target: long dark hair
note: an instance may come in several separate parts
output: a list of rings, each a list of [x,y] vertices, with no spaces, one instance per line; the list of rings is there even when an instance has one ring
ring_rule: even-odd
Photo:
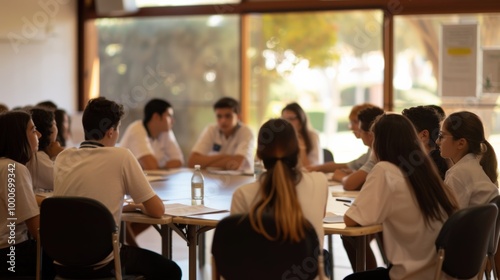
[[[301,124],[301,128],[298,132],[302,137],[306,146],[306,153],[308,154],[313,148],[312,141],[310,138],[308,131],[308,123],[307,116],[305,112],[301,106],[298,103],[295,102],[288,104],[282,109],[282,113],[287,110],[292,112],[296,115],[298,119]]]
[[[443,221],[457,209],[457,202],[450,189],[442,181],[436,168],[424,150],[421,143],[418,139],[416,131],[410,120],[404,116],[395,114],[384,115],[377,118],[372,127],[374,135],[373,149],[375,153],[380,161],[387,161],[399,167],[407,179],[421,211],[428,226],[432,220]]]
[[[5,157],[16,161],[24,165],[32,158],[33,154],[27,135],[28,124],[31,119],[30,114],[24,111],[17,110],[0,113],[0,157]]]
[[[45,108],[41,107],[34,107],[30,109],[30,110],[33,121],[38,130],[41,134],[41,137],[39,139],[39,145],[38,147],[39,151],[45,151],[50,144],[50,136],[53,132],[52,129],[54,120],[55,120],[54,112]]]
[[[259,131],[257,154],[259,158],[263,160],[264,165],[268,171],[259,178],[260,186],[260,199],[251,210],[249,214],[249,218],[253,228],[267,238],[272,240],[280,238],[284,240],[297,241],[301,240],[305,235],[304,229],[306,222],[297,196],[296,187],[301,178],[301,173],[294,169],[298,161],[299,149],[295,131],[292,125],[284,119],[271,119],[262,125]],[[270,236],[264,227],[261,216],[268,214],[275,216],[276,222],[277,236]]]
[[[496,155],[493,147],[485,138],[483,125],[479,117],[474,113],[466,111],[451,113],[443,123],[443,127],[452,135],[455,140],[463,138],[468,142],[468,149],[467,153],[472,153],[481,157],[480,164],[485,172],[492,182],[496,182],[498,177],[497,168],[498,165]]]

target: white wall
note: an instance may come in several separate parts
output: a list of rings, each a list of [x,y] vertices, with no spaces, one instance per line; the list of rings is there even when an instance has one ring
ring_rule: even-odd
[[[73,114],[77,108],[77,79],[76,75],[77,59],[76,38],[77,28],[77,0],[0,0],[0,43],[0,103],[4,103],[10,108],[17,106],[32,105],[45,100],[52,100],[60,107]]]

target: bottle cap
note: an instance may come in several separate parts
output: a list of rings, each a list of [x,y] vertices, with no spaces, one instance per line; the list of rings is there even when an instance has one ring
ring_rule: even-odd
[[[195,170],[196,169],[200,169],[200,165],[194,165]]]

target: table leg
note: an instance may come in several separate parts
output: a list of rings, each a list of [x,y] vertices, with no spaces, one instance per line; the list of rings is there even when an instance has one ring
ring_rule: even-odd
[[[162,243],[161,247],[162,249],[162,255],[167,258],[171,260],[172,258],[172,229],[167,225],[163,225],[163,223],[160,227],[159,232],[161,237]]]
[[[333,237],[330,233],[330,235],[327,235],[328,243],[328,249],[330,256],[331,267],[331,271],[330,280],[334,280],[334,262],[333,255],[334,257],[333,248]]]
[[[356,270],[355,272],[365,271],[366,269],[366,236],[364,235],[362,236],[353,237],[355,242],[356,252]]]
[[[198,254],[199,266],[200,268],[204,267],[205,263],[206,248],[205,232],[203,232],[198,235]]]
[[[188,256],[189,268],[189,280],[196,280],[197,278],[197,264],[196,266],[197,258],[197,226],[193,225],[187,225],[187,235],[189,258]]]

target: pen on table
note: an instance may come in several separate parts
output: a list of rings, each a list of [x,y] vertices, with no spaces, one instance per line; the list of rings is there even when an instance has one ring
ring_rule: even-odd
[[[336,201],[346,202],[351,203],[352,201],[348,199],[346,199],[336,198]]]
[[[342,205],[349,207],[352,205],[350,204],[345,203]]]

